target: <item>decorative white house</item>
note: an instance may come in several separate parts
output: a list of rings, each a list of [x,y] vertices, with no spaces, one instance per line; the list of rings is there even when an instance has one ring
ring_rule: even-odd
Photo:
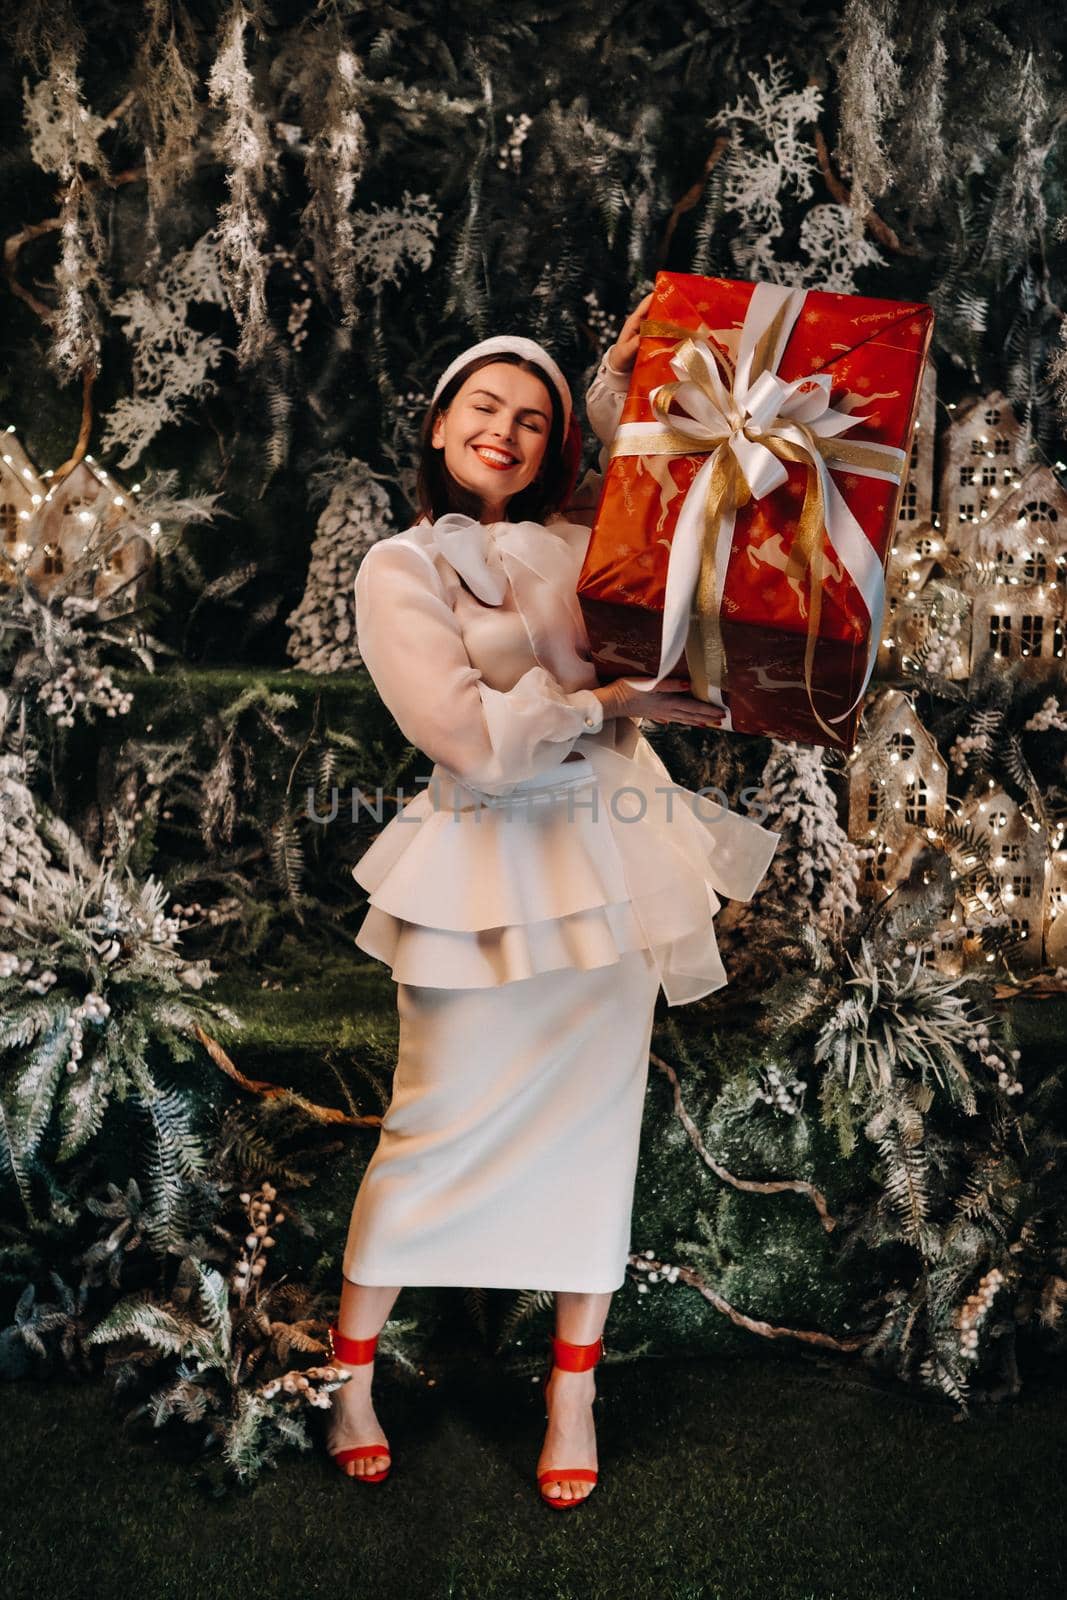
[[[78,589],[100,601],[100,614],[105,616],[130,609],[141,600],[150,575],[152,548],[140,534],[123,529],[134,501],[134,491],[126,490],[113,475],[87,455],[57,484],[50,469],[40,474],[11,427],[0,434],[0,541],[8,560],[0,563],[0,581],[10,583],[12,566],[20,566],[37,593],[44,597],[68,580],[80,562],[86,567]],[[99,556],[86,558],[89,535]]]
[[[947,770],[933,738],[921,724],[907,695],[896,688],[885,688],[864,714],[869,737],[849,756],[846,769],[848,837],[874,854],[865,861],[858,888],[869,899],[889,892],[909,873],[916,854],[937,836],[944,822],[947,792]]]
[[[1015,941],[1007,956],[1014,968],[1067,965],[1067,828],[1050,843],[1036,821],[1002,789],[992,787],[968,796],[953,813],[989,851],[990,884],[974,879],[976,853],[944,834],[947,811],[947,771],[933,739],[921,725],[903,687],[916,658],[945,677],[965,681],[993,656],[1017,663],[1025,676],[1062,675],[1067,631],[1067,494],[1050,468],[1026,462],[1026,436],[1002,393],[974,397],[949,411],[954,418],[942,435],[938,511],[924,501],[924,481],[933,482],[933,420],[924,441],[922,423],[935,404],[932,372],[928,369],[909,475],[916,479],[914,496],[905,490],[886,571],[886,606],[875,681],[889,679],[865,715],[868,739],[847,758],[847,833],[853,842],[872,851],[858,889],[869,898],[896,892],[919,893],[935,867],[919,855],[929,845],[943,851],[959,887],[923,958],[952,975],[996,959],[982,944],[981,928],[998,919]]]
[[[1058,669],[1056,663],[1063,660],[1065,624],[1067,620],[1067,494],[1047,466],[1032,467],[985,519],[976,524],[959,525],[955,531],[958,551],[962,564],[959,585],[972,599],[972,633],[971,674],[984,654],[1022,662],[1024,675],[1042,676]]]
[[[1045,963],[1052,968],[1067,967],[1067,849],[1063,849],[1064,837],[1062,831],[1052,852],[1048,885],[1048,900],[1045,919]]]
[[[943,645],[936,668],[948,679],[964,679],[969,675],[971,656],[971,601],[957,590],[956,576],[959,562],[946,551],[939,529],[927,520],[899,526],[886,570],[886,608],[876,668],[880,677],[892,679],[903,677],[909,660],[934,637]]]
[[[0,432],[0,544],[7,560],[0,562],[0,582],[11,582],[8,562],[16,564],[28,554],[33,545],[28,533],[28,525],[34,517],[47,491],[47,485],[43,483],[35,466],[26,453],[12,427]]]
[[[940,526],[950,550],[954,549],[956,530],[984,521],[1025,471],[1026,436],[1009,403],[998,390],[987,396],[974,396],[954,407],[953,420],[942,436],[942,464],[940,482]]]
[[[898,509],[897,534],[904,534],[916,524],[931,522],[934,514],[934,463],[936,439],[937,373],[933,360],[928,359],[924,368],[915,428],[911,445],[908,468]]]
[[[977,898],[990,915],[1006,914],[1011,935],[1017,942],[1011,954],[1012,964],[1020,968],[1041,966],[1048,904],[1049,859],[1041,827],[1026,815],[1021,805],[997,785],[966,797],[960,807],[959,817],[970,824],[975,835],[988,841],[990,873],[994,880],[993,889],[977,889]],[[987,958],[979,939],[964,940],[965,965],[976,965]]]

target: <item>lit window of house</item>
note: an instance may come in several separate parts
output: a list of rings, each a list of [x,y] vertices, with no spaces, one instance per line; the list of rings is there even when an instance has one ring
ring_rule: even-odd
[[[898,753],[902,760],[909,760],[915,753],[915,742],[914,737],[910,732],[898,730],[890,738],[888,747],[891,752]]]
[[[1007,824],[1007,815],[1003,810],[995,811],[989,813],[989,827],[990,831],[996,833],[1001,831]]]
[[[1043,616],[1026,614],[1020,618],[1020,651],[1023,656],[1040,656],[1042,652],[1042,647],[1044,620]]]
[[[88,510],[92,502],[87,498],[83,496],[74,496],[66,501],[63,506],[63,512],[64,516],[71,516],[76,514],[82,510]]]
[[[922,537],[916,543],[916,548],[920,556],[927,557],[934,553],[935,540],[931,537]]]
[[[1026,582],[1035,583],[1043,583],[1048,581],[1049,575],[1049,564],[1046,555],[1042,552],[1032,552],[1027,555],[1023,568],[1022,574]]]
[[[1012,932],[1019,938],[1023,940],[1029,938],[1030,928],[1029,919],[1025,918],[1018,919],[1012,918],[1010,924]]]
[[[971,454],[975,456],[980,456],[984,457],[986,454],[986,447],[983,443],[980,438],[973,438],[971,445]]]
[[[989,617],[989,648],[992,653],[1004,657],[1010,656],[1011,650],[1011,619],[1009,615],[994,614]]]
[[[864,862],[864,880],[869,883],[880,883],[885,881],[888,856],[888,850],[884,843],[879,842],[875,849],[875,853]]]
[[[44,546],[42,572],[47,575],[57,575],[63,573],[65,569],[62,550],[57,546],[51,544]]]
[[[1006,549],[1002,546],[998,545],[995,554],[995,560],[998,566],[1002,568],[1009,568],[1014,567],[1014,552]]]
[[[1006,843],[1003,847],[1003,854],[1006,860],[1014,862],[1021,860],[1022,852],[1022,846],[1018,841],[1010,843]]]
[[[1055,508],[1043,500],[1036,500],[1025,505],[1023,513],[1031,523],[1055,523],[1058,519],[1058,514]]]
[[[927,820],[928,792],[925,782],[920,778],[905,785],[904,797],[905,801],[904,812],[906,821],[915,824],[925,824]]]
[[[958,521],[965,522],[974,520],[975,512],[975,507],[973,502],[961,502],[958,502]]]

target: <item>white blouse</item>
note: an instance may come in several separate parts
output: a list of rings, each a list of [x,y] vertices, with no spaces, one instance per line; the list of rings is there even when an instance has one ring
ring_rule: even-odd
[[[576,590],[590,534],[589,525],[564,519],[486,525],[457,512],[385,538],[367,550],[355,578],[357,644],[378,692],[406,738],[433,763],[426,785],[377,836],[352,870],[370,900],[355,943],[389,965],[395,982],[453,988],[493,986],[561,967],[593,968],[617,962],[625,951],[643,947],[652,953],[669,1006],[689,1002],[727,983],[712,925],[722,894],[749,900],[764,875],[780,835],[675,783],[632,717],[607,718],[592,689],[599,684]],[[588,417],[608,452],[629,380],[611,371],[605,357],[587,393]],[[601,479],[590,471],[567,511],[576,517],[595,508]]]
[[[480,549],[491,542],[519,585],[530,582],[523,556],[562,578],[573,569],[575,585],[581,562],[575,541],[537,523],[482,525],[453,513],[434,524],[422,524],[370,547],[358,570],[355,583],[357,641],[360,654],[382,699],[408,741],[468,787],[490,794],[507,793],[518,783],[562,762],[584,734],[601,730],[604,710],[592,690],[598,680],[587,655],[567,660],[563,640],[556,649],[564,681],[531,660],[531,640],[510,583],[505,584],[500,602],[481,601],[460,582],[460,572],[494,559]],[[568,679],[586,683],[569,692],[563,685]],[[460,564],[458,571],[447,559],[450,552]],[[574,530],[587,539],[588,529]]]

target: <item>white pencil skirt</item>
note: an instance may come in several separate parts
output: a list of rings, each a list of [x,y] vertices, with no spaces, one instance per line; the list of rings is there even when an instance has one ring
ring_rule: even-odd
[[[588,970],[565,968],[492,987],[450,990],[398,983],[399,1049],[391,1099],[354,1203],[343,1259],[343,1275],[356,1283],[611,1292],[624,1283],[658,973],[648,949],[626,952],[618,962]]]

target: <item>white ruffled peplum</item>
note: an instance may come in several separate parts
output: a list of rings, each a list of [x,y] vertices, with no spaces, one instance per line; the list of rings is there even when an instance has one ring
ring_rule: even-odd
[[[616,963],[625,952],[647,948],[656,962],[667,1004],[682,1005],[726,984],[712,920],[724,896],[749,900],[766,871],[780,835],[675,783],[649,744],[627,718],[620,726],[633,753],[611,748],[600,735],[578,741],[584,760],[565,762],[515,786],[508,797],[480,795],[435,765],[430,782],[377,837],[352,872],[369,894],[369,910],[355,940],[362,950],[388,964],[396,982],[454,988],[495,986],[563,967],[588,969]]]

